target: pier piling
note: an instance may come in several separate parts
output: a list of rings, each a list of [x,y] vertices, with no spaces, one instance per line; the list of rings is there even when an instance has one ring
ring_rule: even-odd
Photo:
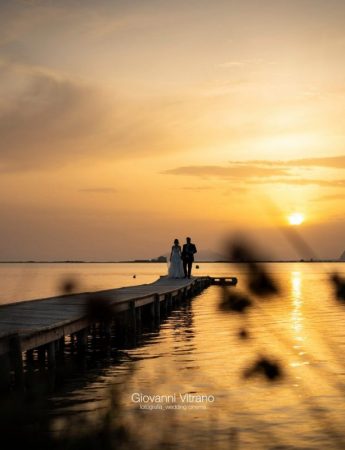
[[[14,384],[17,389],[24,389],[24,377],[23,362],[23,358],[21,344],[20,339],[18,333],[10,338],[9,346],[10,348],[10,360],[11,364],[14,374]]]

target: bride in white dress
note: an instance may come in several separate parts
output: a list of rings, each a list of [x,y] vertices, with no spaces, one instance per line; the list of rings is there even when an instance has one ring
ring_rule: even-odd
[[[168,277],[177,279],[178,278],[184,278],[184,274],[183,265],[181,257],[181,247],[179,244],[178,238],[174,240],[174,244],[172,247],[170,257],[170,264],[168,272]]]

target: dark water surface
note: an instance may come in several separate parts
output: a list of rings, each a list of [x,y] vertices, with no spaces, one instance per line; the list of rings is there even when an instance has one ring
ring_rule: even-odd
[[[345,306],[335,301],[328,279],[330,273],[336,271],[345,276],[345,266],[341,264],[297,263],[267,264],[267,269],[279,282],[283,291],[276,299],[256,301],[255,306],[244,316],[222,312],[219,307],[222,290],[216,286],[210,287],[190,303],[173,312],[156,333],[145,332],[137,348],[120,350],[117,356],[80,376],[71,377],[50,399],[47,414],[50,418],[49,427],[54,436],[79,434],[103,426],[104,422],[124,425],[142,449],[164,448],[203,449],[345,449],[344,423],[345,419]],[[284,376],[276,382],[270,382],[260,377],[245,379],[242,374],[261,355],[271,357],[281,365]],[[238,275],[239,281],[236,291],[245,290],[246,267],[221,264],[203,264],[197,273],[215,275]],[[130,279],[132,272],[138,272],[137,284],[149,281],[154,266],[139,265],[126,273]],[[123,272],[116,274],[116,265],[112,265],[113,280],[123,279]],[[157,265],[155,277],[166,272],[166,265]],[[249,333],[249,339],[240,339],[239,332],[244,329]],[[108,268],[102,268],[103,280],[109,276]],[[104,289],[98,278],[90,281]],[[205,397],[190,397],[188,403],[186,393]],[[76,272],[91,269],[78,267]]]

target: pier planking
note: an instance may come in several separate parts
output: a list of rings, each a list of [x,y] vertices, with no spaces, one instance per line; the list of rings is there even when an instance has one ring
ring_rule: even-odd
[[[126,326],[132,336],[137,332],[137,322],[141,320],[143,307],[149,308],[152,321],[160,323],[161,314],[167,313],[174,303],[178,303],[181,299],[190,297],[206,288],[212,284],[227,284],[228,278],[222,282],[220,278],[215,279],[211,277],[197,277],[190,279],[170,279],[165,276],[153,283],[100,291],[66,295],[50,298],[26,301],[0,306],[0,367],[0,376],[5,367],[11,367],[11,371],[19,383],[23,378],[23,353],[39,349],[46,353],[49,360],[54,363],[55,351],[58,342],[64,341],[66,336],[70,336],[72,340],[76,339],[80,348],[83,348],[91,327],[100,320],[92,317],[88,312],[88,306],[91,300],[99,300],[106,301],[107,307],[117,327]],[[121,320],[116,322],[116,317],[121,315]],[[111,332],[109,325],[108,330],[110,336]]]
[[[127,313],[125,317],[130,329],[136,330],[136,322],[141,316],[141,308],[151,304],[152,315],[160,318],[160,308],[167,310],[174,298],[190,295],[207,287],[211,282],[209,277],[203,277],[173,280],[166,277],[162,277],[155,282],[148,284],[100,291],[66,295],[50,298],[27,301],[0,306],[0,367],[0,373],[6,367],[11,367],[11,371],[16,373],[16,379],[22,379],[23,353],[37,349],[52,349],[52,345],[67,336],[76,336],[77,340],[89,333],[89,329],[96,321],[88,313],[88,305],[91,300],[105,300],[112,315]]]

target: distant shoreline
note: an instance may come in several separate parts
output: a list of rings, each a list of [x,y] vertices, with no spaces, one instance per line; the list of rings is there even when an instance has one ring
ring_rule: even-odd
[[[0,261],[0,264],[166,264],[166,262],[161,261],[141,260],[119,261],[75,261],[71,260],[61,261]],[[345,263],[345,261],[337,259],[327,260],[328,259],[320,260],[305,260],[301,259],[299,260],[267,260],[245,261],[237,261],[215,260],[216,261],[205,260],[195,261],[195,264],[199,264],[212,263],[221,264],[228,263],[245,264],[249,262],[262,263]]]

